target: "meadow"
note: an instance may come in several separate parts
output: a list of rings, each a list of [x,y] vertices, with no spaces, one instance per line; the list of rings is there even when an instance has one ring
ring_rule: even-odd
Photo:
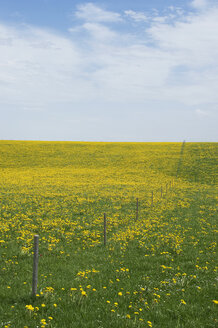
[[[9,328],[79,328],[124,328],[128,327],[147,328],[207,328],[218,327],[217,254],[217,173],[218,143],[185,143],[183,154],[181,151],[182,143],[112,143],[54,142],[0,141],[0,323],[0,327]],[[32,297],[33,236],[39,234],[39,270],[38,289],[36,297]],[[107,218],[107,245],[104,245],[103,224],[104,212]],[[138,219],[136,215],[136,201],[138,197]]]

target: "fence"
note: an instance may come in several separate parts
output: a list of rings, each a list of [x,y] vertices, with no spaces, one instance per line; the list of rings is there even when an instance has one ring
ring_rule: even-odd
[[[33,265],[32,286],[32,296],[35,297],[37,293],[38,275],[38,270],[39,250],[39,235],[35,235],[34,238],[34,244],[33,261]],[[103,238],[104,242],[103,243],[105,247],[107,244],[107,220],[106,213],[104,213],[103,218]],[[135,220],[138,221],[139,219],[139,198],[136,198],[136,211]],[[168,183],[166,183],[165,189],[165,193],[167,194],[170,188],[174,187],[174,180],[173,180],[169,182],[169,189],[168,187]],[[154,191],[151,192],[150,207],[153,208],[154,206]],[[162,200],[163,196],[163,187],[161,186],[162,187],[155,192],[160,192],[160,197]]]

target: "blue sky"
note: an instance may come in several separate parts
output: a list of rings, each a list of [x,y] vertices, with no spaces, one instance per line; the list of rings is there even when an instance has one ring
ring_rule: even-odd
[[[107,1],[31,0],[0,0],[0,139],[45,140],[126,141],[218,141],[217,125],[218,113],[218,0],[210,0],[172,1],[168,0],[138,1]]]

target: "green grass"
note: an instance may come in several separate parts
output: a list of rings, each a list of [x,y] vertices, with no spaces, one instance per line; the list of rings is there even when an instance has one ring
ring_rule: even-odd
[[[217,144],[186,144],[179,177],[175,179],[176,169],[178,164],[181,144],[93,144],[2,142],[0,148],[2,152],[1,205],[1,213],[0,246],[0,327],[57,327],[120,328],[125,327],[208,328],[217,326],[218,305],[212,301],[217,300],[217,255],[216,170]],[[38,233],[40,237],[38,296],[32,298],[31,293],[33,256],[32,245],[34,233]],[[105,248],[103,244],[103,212],[107,212],[108,224],[108,242]],[[174,185],[161,199],[159,188],[174,179]],[[139,221],[135,220],[135,197],[139,197]],[[155,197],[153,208],[150,203],[150,190],[154,190]],[[34,311],[28,310],[25,305],[32,305]]]

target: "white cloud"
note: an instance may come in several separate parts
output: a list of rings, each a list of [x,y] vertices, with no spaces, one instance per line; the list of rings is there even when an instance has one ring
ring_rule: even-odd
[[[90,113],[90,117],[94,119],[93,112],[98,111],[99,116],[104,107],[105,113],[110,113],[112,108],[115,112],[130,110],[134,111],[137,106],[146,112],[158,107],[161,112],[169,108],[185,108],[193,115],[204,116],[206,120],[213,116],[206,116],[207,108],[214,108],[218,101],[218,94],[216,88],[218,84],[218,39],[216,31],[218,30],[218,8],[183,15],[172,22],[156,14],[156,21],[150,21],[150,27],[144,30],[144,34],[135,32],[131,33],[108,27],[104,22],[116,22],[120,20],[119,14],[107,12],[93,5],[87,4],[100,13],[96,19],[87,11],[80,9],[85,21],[71,29],[72,34],[67,36],[59,35],[55,32],[26,25],[19,27],[12,27],[5,24],[0,24],[0,100],[1,108],[10,109],[10,108],[45,112],[53,112],[58,109],[66,114],[66,111],[76,113],[81,110]]]
[[[153,24],[152,26],[148,31],[150,34],[152,40],[156,42],[157,46],[170,54],[173,53],[179,64],[188,65],[192,68],[211,64],[216,65],[218,56],[218,36],[216,32],[218,29],[218,8],[196,15],[193,14],[175,22],[174,24],[162,23]]]
[[[204,9],[208,4],[208,0],[194,0],[191,2],[191,6],[197,9]]]
[[[0,24],[0,34],[5,37],[10,37],[10,44],[0,43],[0,75],[3,83],[0,89],[0,96],[1,102],[6,103],[11,102],[19,106],[30,107],[28,106],[38,107],[41,103],[44,108],[54,100],[59,101],[64,101],[70,98],[71,100],[77,97],[73,90],[69,90],[72,80],[73,75],[76,82],[79,72],[78,68],[82,64],[79,50],[69,39],[44,30],[26,26],[20,29],[17,29]]]
[[[136,12],[132,10],[126,10],[125,12],[124,10],[125,15],[131,18],[132,19],[137,22],[146,22],[148,19],[147,15],[145,13],[141,12]]]
[[[104,42],[106,42],[110,41],[116,37],[116,33],[104,25],[103,24],[93,23],[85,23],[82,27],[88,32],[90,33],[92,37],[96,39],[101,40]]]
[[[80,5],[78,6],[78,10],[76,11],[75,16],[80,19],[82,19],[88,22],[96,22],[100,23],[105,22],[103,23],[110,22],[117,22],[122,21],[121,15],[118,13],[113,12],[104,10],[101,8],[97,6],[92,3],[85,3],[87,4]]]
[[[163,23],[168,20],[166,19],[169,19],[169,16],[156,16],[158,17],[154,17],[153,16],[152,21],[155,22]],[[170,15],[170,17],[175,18],[175,16],[174,15]]]

